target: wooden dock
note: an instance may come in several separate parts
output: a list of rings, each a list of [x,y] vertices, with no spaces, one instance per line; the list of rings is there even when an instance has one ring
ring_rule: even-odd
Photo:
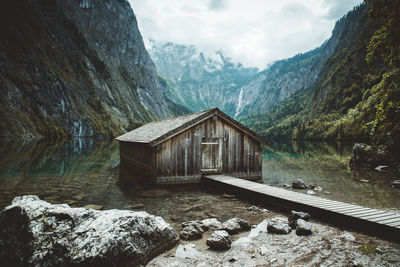
[[[400,243],[400,214],[396,214],[391,212],[368,208],[360,206],[309,195],[262,184],[228,176],[220,175],[207,175],[202,177],[202,182],[206,184],[215,186],[244,197],[252,199],[285,211],[291,210],[304,211],[309,212],[312,218],[316,218],[344,228],[351,228],[354,230],[382,237]]]

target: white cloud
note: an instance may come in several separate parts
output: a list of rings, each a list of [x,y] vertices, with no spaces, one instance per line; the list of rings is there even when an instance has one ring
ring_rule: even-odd
[[[319,46],[330,36],[336,20],[343,16],[362,0],[282,0],[278,1],[266,0],[163,0],[129,0],[137,18],[140,30],[144,38],[153,39],[157,41],[167,41],[184,44],[193,44],[206,52],[212,52],[221,49],[225,55],[248,66],[256,66],[262,69],[269,63],[275,60],[290,57],[300,52],[305,52]]]

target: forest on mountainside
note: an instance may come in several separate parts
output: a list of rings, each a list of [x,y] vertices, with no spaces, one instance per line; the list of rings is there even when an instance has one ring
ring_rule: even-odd
[[[325,63],[315,83],[312,87],[297,92],[281,104],[265,112],[254,114],[240,118],[242,122],[265,137],[272,140],[282,138],[309,140],[334,140],[358,142],[362,141],[372,143],[392,153],[398,153],[400,136],[400,3],[394,0],[369,0],[357,7],[345,16],[346,24],[338,46],[335,51]]]

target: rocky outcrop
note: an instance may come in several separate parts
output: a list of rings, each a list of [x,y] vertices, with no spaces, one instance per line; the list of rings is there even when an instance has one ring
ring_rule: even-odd
[[[155,256],[175,245],[177,241],[175,230],[171,227],[160,217],[156,217],[143,212],[136,212],[121,210],[110,210],[100,211],[82,208],[70,208],[67,204],[53,205],[40,199],[36,196],[22,196],[14,199],[11,205],[5,208],[0,215],[0,265],[5,266],[69,266],[73,265],[96,266],[108,266],[135,265],[144,264]]]
[[[211,237],[208,239],[206,241],[207,247],[208,245],[211,249],[219,251],[227,250],[231,248],[231,243],[232,243],[230,235],[224,230],[218,230],[213,232]]]
[[[77,1],[68,1],[23,0],[10,2],[0,9],[0,83],[2,87],[0,91],[0,136],[10,139],[30,140],[39,137],[94,137],[99,139],[112,137],[138,126],[139,123],[165,117],[170,113],[154,65],[146,51],[139,31],[134,13],[126,0],[114,1],[91,0],[89,5],[80,6]]]
[[[350,161],[350,167],[353,168],[371,168],[373,169],[379,165],[383,165],[385,161],[385,153],[377,150],[377,149],[369,145],[362,143],[356,143],[353,148]]]
[[[150,40],[147,46],[149,53],[153,60],[160,74],[168,80],[171,87],[168,93],[168,97],[174,101],[187,107],[193,111],[199,111],[215,107],[219,107],[223,111],[231,116],[235,115],[237,103],[240,93],[240,88],[259,71],[257,68],[248,68],[239,63],[232,62],[230,58],[225,57],[221,51],[210,54],[206,54],[200,51],[194,45],[186,45],[171,43],[163,43]]]

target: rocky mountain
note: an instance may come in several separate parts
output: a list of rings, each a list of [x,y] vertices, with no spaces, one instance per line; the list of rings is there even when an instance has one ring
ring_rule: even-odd
[[[126,0],[75,0],[71,1],[57,0],[20,0],[3,3],[0,13],[0,135],[9,139],[19,139],[28,140],[39,137],[89,136],[99,138],[111,137],[133,128],[143,122],[166,117],[171,113],[169,106],[173,105],[165,96],[155,67],[144,46],[134,13]]]
[[[339,35],[333,34],[328,43],[334,38],[336,44],[331,54],[322,65],[314,83],[307,88],[300,90],[277,106],[266,112],[254,113],[240,119],[252,128],[269,139],[286,138],[313,140],[335,140],[357,142],[364,141],[379,146],[381,150],[386,151],[391,158],[399,158],[400,141],[400,91],[399,87],[400,81],[399,71],[400,67],[400,27],[400,5],[398,1],[369,0],[351,11],[336,24],[342,28]]]
[[[259,71],[255,68],[248,68],[239,63],[235,63],[229,58],[224,56],[222,52],[218,51],[209,55],[202,52],[193,45],[184,45],[169,43],[161,43],[150,40],[147,45],[147,49],[155,64],[159,73],[166,79],[170,87],[168,95],[172,100],[187,107],[193,111],[198,111],[211,108],[216,106],[232,116],[235,114],[241,87]]]

